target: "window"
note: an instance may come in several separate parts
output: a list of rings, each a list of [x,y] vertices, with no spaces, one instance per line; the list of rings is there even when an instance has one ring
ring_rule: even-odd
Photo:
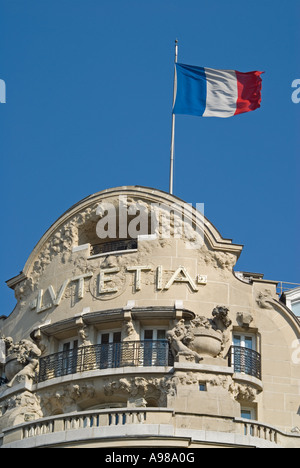
[[[205,382],[203,383],[204,382],[200,383],[199,384],[199,391],[201,392],[205,392],[207,391],[207,387]]]
[[[251,368],[252,364],[251,359],[248,358],[251,356],[251,350],[255,350],[256,346],[255,340],[253,336],[249,335],[239,334],[234,334],[233,339],[233,357],[232,355],[234,367],[235,372],[243,373],[252,375],[252,370]]]
[[[70,339],[62,341],[59,346],[60,351],[59,360],[59,365],[57,368],[57,376],[62,375],[66,375],[76,373],[78,360],[78,339]]]
[[[256,409],[253,407],[243,407],[242,405],[241,410],[241,418],[251,420],[256,420]]]
[[[251,410],[243,409],[242,407],[241,412],[241,416],[242,418],[251,420],[252,418],[251,414]]]
[[[100,334],[100,338],[99,339],[101,344],[119,343],[121,342],[121,331],[114,331],[112,332],[104,332]]]
[[[256,341],[254,336],[249,334],[250,335],[238,334],[234,334],[233,339],[233,345],[236,346],[256,351]]]
[[[142,339],[145,340],[151,340],[155,341],[166,340],[166,329],[161,329],[145,328],[142,333]]]
[[[300,301],[295,301],[291,303],[293,313],[298,317],[300,318]]]
[[[109,331],[100,333],[98,340],[101,346],[98,347],[97,358],[97,363],[100,369],[112,368],[116,368],[120,367],[121,361],[121,331]]]
[[[143,343],[142,341],[143,355],[143,366],[166,366],[168,363],[168,344],[166,340],[166,329],[159,329],[147,328],[143,330],[142,335]]]
[[[256,350],[257,344],[255,335],[239,333],[234,333],[233,338],[233,345],[231,349],[230,363],[233,367],[236,373],[241,373],[253,376],[261,380],[261,358],[260,354]]]
[[[300,288],[298,284],[298,287],[291,289],[287,290],[282,296],[283,296],[283,301],[292,312],[299,318],[300,318]],[[291,284],[288,285],[291,286]]]
[[[78,348],[78,339],[76,338],[70,339],[69,337],[69,339],[61,341],[59,345],[59,349],[60,353],[61,351],[66,352]]]

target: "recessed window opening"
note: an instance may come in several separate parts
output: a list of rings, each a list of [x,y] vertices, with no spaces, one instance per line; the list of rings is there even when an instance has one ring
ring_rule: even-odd
[[[96,359],[97,364],[98,368],[103,369],[112,368],[116,368],[120,367],[122,357],[121,342],[121,331],[106,331],[99,334],[98,343],[102,346],[97,346]]]
[[[200,382],[199,385],[199,391],[202,392],[206,392],[207,390],[207,386],[205,382]]]
[[[143,360],[142,366],[164,366],[168,365],[168,356],[169,350],[168,343],[166,339],[166,329],[161,328],[154,328],[146,327],[142,332],[142,344],[141,344],[143,352],[141,356]]]

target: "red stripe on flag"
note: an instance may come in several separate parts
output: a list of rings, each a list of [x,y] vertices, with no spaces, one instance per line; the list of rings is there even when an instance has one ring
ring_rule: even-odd
[[[262,80],[260,75],[265,72],[256,71],[244,73],[236,71],[237,82],[238,92],[237,107],[236,111],[234,115],[236,115],[247,112],[252,111],[260,107],[261,102],[261,98]]]

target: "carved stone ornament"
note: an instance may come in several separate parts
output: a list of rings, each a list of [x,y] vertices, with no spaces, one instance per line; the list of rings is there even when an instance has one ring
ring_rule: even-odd
[[[43,414],[41,410],[39,398],[34,394],[28,391],[26,391],[20,394],[15,394],[0,403],[0,433],[3,428],[23,423],[28,421],[32,421],[43,417]]]
[[[191,350],[191,345],[195,338],[193,334],[188,332],[188,330],[184,324],[184,319],[181,319],[174,328],[166,333],[166,336],[169,342],[171,349],[171,351],[174,357],[175,361],[178,361],[181,356],[187,360],[193,362],[200,362],[203,358],[195,351]]]
[[[34,379],[38,370],[39,362],[39,358],[43,352],[31,341],[27,340],[22,340],[18,343],[14,344],[12,338],[9,337],[4,339],[7,348],[6,352],[7,354],[5,368],[5,374],[8,381],[7,387],[11,387],[23,380],[30,379]]]
[[[68,260],[72,251],[72,246],[77,245],[79,240],[78,236],[79,231],[82,226],[98,219],[96,214],[97,204],[95,204],[77,213],[54,233],[43,246],[43,247],[35,261],[31,273],[31,281],[36,284],[48,265],[50,264],[54,257],[60,255],[62,263],[66,263]]]
[[[53,392],[49,391],[41,396],[41,405],[43,409],[44,414],[50,415],[70,412],[74,411],[78,411],[78,402],[87,399],[92,399],[95,394],[95,387],[91,384],[71,384],[69,385],[65,385],[57,389]]]
[[[193,362],[200,362],[204,356],[208,356],[215,357],[220,356],[227,340],[226,332],[232,323],[228,316],[229,310],[225,307],[220,306],[213,309],[213,320],[203,316],[198,316],[186,326],[184,319],[180,320],[174,328],[166,334],[168,341],[169,341],[172,353],[176,362],[182,357],[186,360]]]
[[[127,339],[132,337],[132,336],[135,332],[134,324],[133,323],[131,319],[129,321],[125,321],[123,324],[123,331],[124,329],[125,336]]]
[[[234,382],[230,385],[229,390],[235,400],[253,402],[257,396],[257,390],[251,386],[246,384],[239,384]]]
[[[237,321],[240,326],[247,329],[253,321],[254,320],[252,315],[250,313],[244,312],[238,312],[237,315]]]
[[[300,428],[298,426],[294,427],[291,431],[291,433],[296,434],[300,434]]]
[[[176,395],[176,386],[171,377],[155,378],[133,377],[131,378],[123,378],[116,380],[107,382],[104,387],[104,392],[107,397],[114,395],[123,395],[127,397],[129,406],[134,407],[144,406],[146,401],[149,399],[157,401],[158,406],[166,406],[167,397]]]
[[[265,291],[261,291],[257,294],[256,301],[259,307],[265,309],[272,309],[272,307],[270,303],[273,299],[271,291],[267,289],[263,290]]]

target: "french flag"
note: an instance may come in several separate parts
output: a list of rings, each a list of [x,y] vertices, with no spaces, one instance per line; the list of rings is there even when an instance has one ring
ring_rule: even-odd
[[[176,63],[175,94],[175,99],[173,109],[173,114],[183,114],[207,117],[218,117],[225,118],[254,110],[260,107],[261,99],[262,80],[260,75],[265,72],[255,71],[244,73],[233,70],[221,70],[187,65]]]

